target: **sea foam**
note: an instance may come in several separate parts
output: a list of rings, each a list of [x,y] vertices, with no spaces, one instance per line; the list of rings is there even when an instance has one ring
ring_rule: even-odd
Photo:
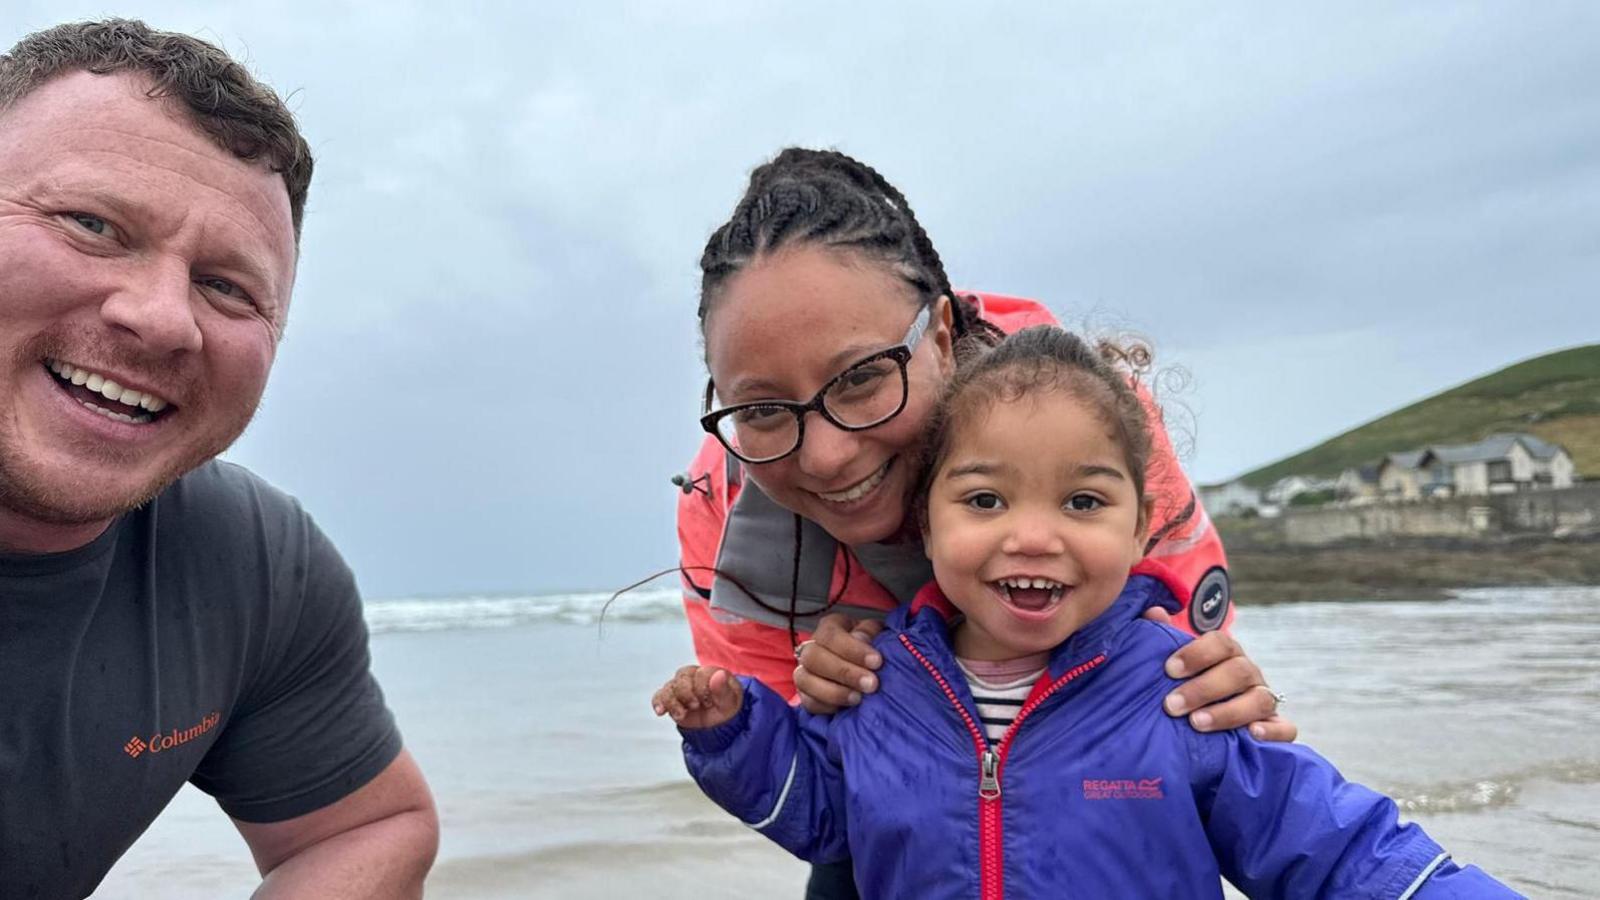
[[[601,624],[673,620],[682,616],[682,594],[675,588],[648,587],[630,591],[607,605],[613,594],[603,592],[542,595],[474,595],[454,597],[411,598],[377,600],[366,602],[365,612],[369,630],[375,633],[501,628],[540,623]]]

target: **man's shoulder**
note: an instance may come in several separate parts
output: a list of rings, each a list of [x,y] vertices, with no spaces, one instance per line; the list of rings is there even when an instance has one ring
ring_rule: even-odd
[[[241,465],[223,460],[211,460],[184,475],[157,496],[155,504],[160,514],[200,518],[244,515],[270,520],[302,517],[305,513],[297,500]]]
[[[154,499],[148,507],[156,533],[168,536],[164,544],[219,557],[247,558],[264,552],[275,558],[307,546],[314,526],[297,499],[239,464],[214,459],[185,474]]]

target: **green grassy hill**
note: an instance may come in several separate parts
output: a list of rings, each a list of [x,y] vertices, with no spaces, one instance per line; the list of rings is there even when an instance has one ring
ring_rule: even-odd
[[[1600,479],[1600,344],[1564,350],[1521,362],[1416,403],[1344,433],[1310,449],[1245,474],[1241,480],[1260,488],[1290,474],[1334,476],[1346,468],[1378,461],[1385,453],[1419,448],[1431,444],[1473,442],[1495,432],[1522,431],[1565,446],[1584,479]]]

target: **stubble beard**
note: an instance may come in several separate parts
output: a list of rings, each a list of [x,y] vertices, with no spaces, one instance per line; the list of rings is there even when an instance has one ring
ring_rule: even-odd
[[[82,526],[109,520],[146,503],[177,479],[187,468],[163,473],[145,485],[118,495],[110,495],[86,478],[70,478],[65,484],[51,483],[49,479],[10,464],[14,457],[7,448],[0,448],[0,508],[22,519],[49,526],[64,527]]]
[[[96,478],[96,473],[138,463],[136,459],[121,460],[101,453],[95,462],[84,464],[83,471],[55,477],[47,470],[51,464],[30,463],[22,440],[0,428],[0,510],[26,520],[53,527],[83,526],[107,521],[144,505],[183,476],[221,454],[241,436],[259,408],[260,396],[212,439],[174,457],[173,461],[140,483],[111,492],[107,480]],[[38,365],[41,358],[61,358],[66,341],[46,338],[34,346],[21,348],[7,364],[11,372],[25,372],[28,365]],[[179,412],[199,419],[222,414],[214,405],[215,395],[204,390]],[[100,359],[117,359],[101,350]],[[95,447],[88,443],[84,448],[93,454]]]

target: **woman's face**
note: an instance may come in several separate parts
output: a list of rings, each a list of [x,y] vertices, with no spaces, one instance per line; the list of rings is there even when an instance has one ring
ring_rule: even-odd
[[[707,361],[720,405],[766,400],[808,401],[828,382],[856,360],[900,343],[920,308],[915,290],[886,265],[854,252],[806,246],[762,257],[728,280],[712,304],[705,327]],[[746,467],[749,475],[775,502],[817,523],[846,545],[883,541],[898,534],[919,474],[917,467],[922,438],[943,385],[953,369],[948,301],[940,301],[927,332],[908,363],[908,394],[904,411],[886,423],[864,431],[844,432],[816,413],[807,415],[802,446],[787,458]]]

